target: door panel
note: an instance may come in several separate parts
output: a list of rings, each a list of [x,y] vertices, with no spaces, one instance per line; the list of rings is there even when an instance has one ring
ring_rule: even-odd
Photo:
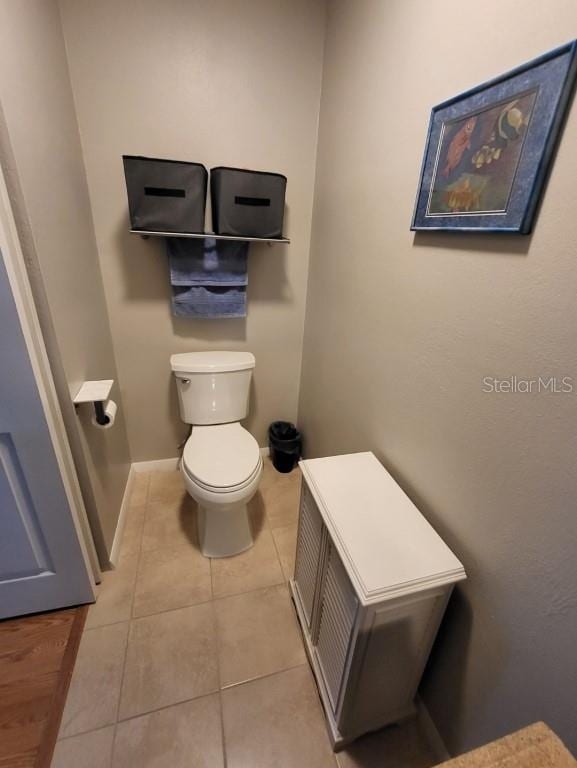
[[[72,510],[63,482],[44,408],[19,316],[3,254],[0,252],[0,618],[89,602],[94,599],[89,575],[74,522]]]
[[[2,499],[2,514],[0,518],[0,582],[37,575],[41,573],[53,570],[48,555],[43,535],[33,503],[10,435],[5,433],[0,435],[0,499]]]

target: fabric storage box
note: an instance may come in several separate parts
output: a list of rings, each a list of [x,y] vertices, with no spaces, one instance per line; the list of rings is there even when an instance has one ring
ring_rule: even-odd
[[[286,186],[287,178],[280,174],[224,167],[211,168],[211,196],[213,227],[215,234],[264,238],[282,238]]]
[[[123,159],[132,229],[139,230],[200,233],[204,232],[204,224],[208,174],[206,168],[201,164],[196,163],[125,155]]]

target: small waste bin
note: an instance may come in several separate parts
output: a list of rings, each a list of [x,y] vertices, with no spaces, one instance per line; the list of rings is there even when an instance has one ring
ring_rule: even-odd
[[[293,423],[282,421],[276,421],[271,424],[268,431],[270,453],[272,462],[276,470],[282,473],[288,473],[292,471],[301,456],[302,438],[300,433]]]

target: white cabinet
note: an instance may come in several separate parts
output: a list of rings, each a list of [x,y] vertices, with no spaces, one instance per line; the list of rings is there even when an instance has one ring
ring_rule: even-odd
[[[466,577],[463,566],[371,452],[301,461],[303,475],[295,571],[291,589],[304,636],[306,648],[319,688],[333,744],[336,748],[364,733],[405,718],[414,712],[414,696],[453,585]]]

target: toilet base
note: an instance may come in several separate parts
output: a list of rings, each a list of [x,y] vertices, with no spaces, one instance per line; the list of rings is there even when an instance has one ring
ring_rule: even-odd
[[[247,503],[240,503],[224,505],[205,506],[199,503],[198,508],[198,528],[201,551],[206,557],[217,558],[229,557],[240,553],[250,548],[253,544],[253,538],[249,520]]]

